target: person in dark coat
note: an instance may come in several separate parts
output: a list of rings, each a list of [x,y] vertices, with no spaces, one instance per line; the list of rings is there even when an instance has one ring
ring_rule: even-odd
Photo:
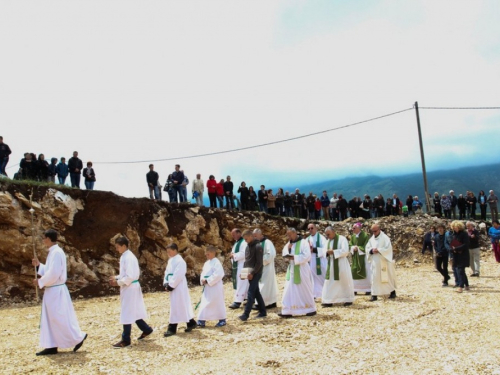
[[[411,195],[410,194],[406,200],[406,205],[408,209],[408,214],[414,214],[412,207],[413,203],[413,196]]]
[[[349,201],[348,205],[349,207],[350,216],[353,218],[357,218],[359,217],[359,213],[358,212],[360,203],[358,201],[356,197],[353,197],[353,199]]]
[[[435,227],[431,225],[430,230],[430,231],[425,234],[424,237],[423,245],[422,250],[422,254],[424,254],[427,249],[429,250],[432,255],[433,253],[433,245],[434,237],[436,234]]]
[[[340,220],[342,221],[347,219],[348,202],[344,199],[342,193],[340,196],[339,194],[339,199],[337,203],[337,208],[339,212]]]
[[[244,210],[248,210],[248,205],[249,191],[247,187],[245,182],[241,182],[241,184],[239,188],[238,187],[238,192],[240,195],[241,209]]]
[[[450,278],[448,271],[448,262],[449,256],[448,251],[446,247],[446,239],[445,228],[444,224],[438,224],[437,227],[438,233],[435,234],[434,239],[434,247],[436,255],[435,260],[435,266],[438,271],[443,277],[442,287],[448,286],[448,282]]]
[[[80,184],[81,174],[83,168],[83,164],[82,160],[78,158],[78,153],[76,150],[73,154],[73,157],[69,159],[68,163],[68,167],[70,174],[71,186],[73,187],[80,188]]]
[[[465,219],[466,215],[466,210],[467,202],[465,198],[464,198],[462,194],[460,194],[457,200],[457,205],[459,212],[459,219],[461,220]]]
[[[477,206],[477,198],[475,197],[473,192],[469,192],[469,194],[467,198],[466,199],[468,208],[469,206],[470,219],[472,220],[476,220],[476,214],[475,214]]]
[[[481,190],[478,195],[477,200],[478,203],[480,208],[481,220],[486,221],[486,214],[488,203],[488,199],[483,190]]]
[[[253,186],[251,186],[249,187],[248,204],[248,209],[251,211],[255,211],[257,206],[257,194],[254,190]]]
[[[465,270],[465,268],[470,266],[469,243],[469,237],[465,229],[464,223],[460,221],[453,221],[451,224],[453,231],[450,244],[452,261],[453,261],[453,265],[456,269],[456,275],[457,277],[456,284],[458,284],[457,292],[462,293],[464,289],[469,291],[469,285],[467,276]]]
[[[433,201],[433,205],[435,214],[439,215],[440,218],[442,215],[441,199],[439,193],[437,192],[434,193]]]

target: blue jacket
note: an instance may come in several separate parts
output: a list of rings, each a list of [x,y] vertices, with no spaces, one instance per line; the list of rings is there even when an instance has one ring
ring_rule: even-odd
[[[490,227],[488,231],[488,235],[490,238],[492,243],[497,242],[500,240],[500,229],[496,229],[492,226],[493,227]]]
[[[436,253],[440,256],[448,256],[448,250],[446,245],[447,237],[447,232],[442,235],[438,233],[436,233],[434,237],[434,246]],[[448,245],[449,247],[449,242]]]
[[[323,196],[323,194],[320,198],[321,203],[322,207],[329,207],[330,203],[330,200],[328,196]]]
[[[58,176],[59,177],[63,178],[68,176],[69,170],[68,166],[67,164],[59,163],[56,168],[56,172]]]

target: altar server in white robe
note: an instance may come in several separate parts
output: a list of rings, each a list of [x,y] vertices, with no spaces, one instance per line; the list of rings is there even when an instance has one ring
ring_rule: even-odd
[[[249,283],[247,279],[242,280],[240,277],[241,272],[244,267],[246,253],[248,245],[246,241],[242,238],[242,233],[240,229],[236,228],[230,233],[235,241],[230,256],[232,264],[232,280],[234,292],[234,302],[228,307],[232,309],[237,309],[241,307],[241,303],[247,298]]]
[[[325,237],[319,233],[317,226],[314,224],[308,224],[308,230],[310,234],[307,240],[309,244],[311,253],[311,260],[309,262],[314,283],[314,298],[321,298],[325,277],[327,267],[326,250],[326,246],[327,242]]]
[[[203,287],[203,290],[201,300],[198,306],[199,312],[197,326],[204,328],[207,320],[219,320],[215,327],[221,327],[226,325],[226,309],[224,299],[224,288],[222,280],[225,274],[224,270],[220,261],[216,258],[217,249],[212,246],[208,246],[205,252],[207,260],[204,265],[200,277],[200,283]]]
[[[197,325],[194,319],[194,314],[189,293],[186,276],[187,266],[185,261],[178,253],[178,249],[177,244],[173,243],[167,246],[167,254],[169,258],[166,269],[164,279],[164,286],[170,296],[170,308],[169,325],[167,330],[164,334],[164,338],[177,334],[177,327],[179,323],[187,323],[187,327],[184,332],[191,332]]]
[[[265,303],[267,309],[273,308],[277,307],[278,289],[275,268],[275,264],[276,250],[272,242],[263,235],[261,229],[254,229],[253,234],[254,238],[260,242],[263,249],[263,272],[259,284],[259,289]],[[253,308],[258,310],[258,306]]]
[[[372,275],[372,288],[371,292],[372,296],[370,301],[377,301],[377,296],[389,294],[389,298],[393,299],[396,298],[396,277],[392,246],[389,238],[385,233],[381,231],[378,224],[374,224],[371,228],[372,236],[366,246],[367,261],[370,263]]]
[[[82,346],[84,341],[88,337],[86,333],[81,331],[66,283],[67,277],[67,265],[66,256],[63,250],[58,246],[57,241],[58,234],[56,230],[50,229],[44,233],[43,243],[48,248],[48,254],[45,265],[41,263],[36,258],[32,260],[32,264],[37,267],[38,274],[41,278],[32,280],[35,286],[45,290],[43,298],[40,325],[40,346],[45,349],[36,353],[36,356],[58,354],[58,348],[67,348],[74,347],[73,351],[75,352]]]
[[[351,306],[355,298],[354,291],[354,287],[350,264],[348,260],[349,250],[349,246],[346,237],[338,234],[333,227],[329,226],[325,230],[328,240],[326,248],[326,253],[328,262],[325,277],[325,283],[323,287],[322,302],[322,307],[330,307],[334,304],[342,303],[346,306]]]
[[[282,302],[282,312],[278,315],[283,318],[287,318],[298,315],[302,315],[311,316],[316,315],[316,307],[313,292],[313,281],[309,264],[311,256],[309,244],[307,241],[297,234],[295,228],[288,228],[287,235],[289,242],[283,247],[282,255],[289,263]]]
[[[154,330],[143,320],[147,318],[147,314],[139,281],[140,274],[140,270],[137,258],[129,248],[129,240],[123,236],[115,238],[115,250],[121,254],[120,261],[120,271],[118,276],[110,278],[110,286],[120,286],[120,295],[121,307],[120,322],[123,326],[122,340],[112,346],[118,349],[130,346],[131,342],[131,332],[132,324],[135,322],[142,333],[138,340],[142,340],[151,334]]]

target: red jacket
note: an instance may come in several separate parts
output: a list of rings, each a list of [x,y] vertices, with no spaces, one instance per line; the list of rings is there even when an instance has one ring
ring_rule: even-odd
[[[213,180],[209,179],[206,184],[208,191],[209,195],[211,193],[216,193],[217,191],[217,182],[214,178]]]
[[[224,190],[223,184],[221,183],[217,183],[216,186],[216,192],[218,196],[223,196],[225,195]]]
[[[321,202],[319,201],[315,201],[315,209],[318,211],[320,211],[322,206]]]

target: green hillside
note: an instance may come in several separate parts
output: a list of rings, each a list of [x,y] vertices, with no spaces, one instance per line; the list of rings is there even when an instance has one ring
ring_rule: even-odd
[[[415,173],[406,175],[383,177],[375,176],[357,177],[326,181],[301,187],[301,191],[307,193],[311,191],[316,194],[320,194],[325,189],[330,197],[333,191],[342,194],[348,201],[354,196],[362,196],[368,193],[372,198],[376,195],[381,194],[386,198],[391,197],[394,192],[400,197],[406,197],[410,195],[417,195],[423,199],[424,195],[423,177],[421,173]],[[471,190],[477,195],[480,190],[484,190],[487,194],[490,189],[497,190],[500,194],[500,164],[493,164],[455,169],[427,172],[428,178],[429,191],[432,195],[436,191],[442,194],[454,190],[456,195]],[[294,191],[292,186],[288,191]]]

